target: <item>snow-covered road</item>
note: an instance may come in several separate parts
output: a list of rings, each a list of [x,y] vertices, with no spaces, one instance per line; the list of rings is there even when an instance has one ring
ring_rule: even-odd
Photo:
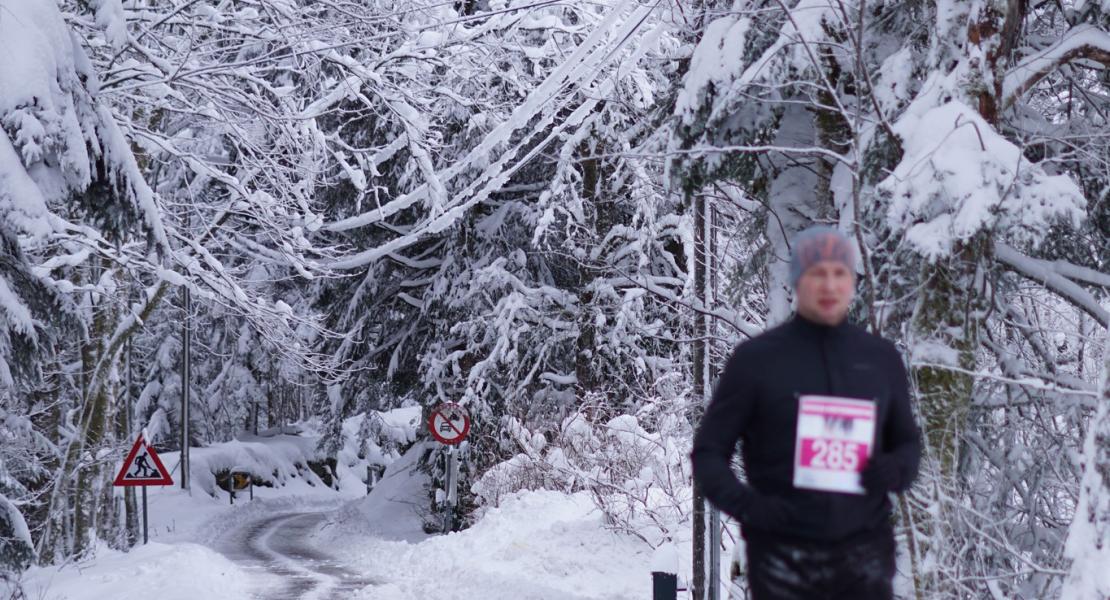
[[[214,548],[242,567],[249,573],[256,574],[257,597],[266,600],[343,600],[375,582],[354,570],[342,561],[324,552],[313,544],[314,535],[326,518],[326,512],[283,512],[253,520],[231,530],[216,543]]]
[[[304,475],[287,478],[282,486],[256,488],[254,500],[230,505],[221,489],[211,496],[200,485],[190,491],[169,487],[151,490],[150,542],[122,551],[99,541],[95,552],[78,562],[29,569],[23,580],[26,597],[54,600],[197,600],[420,600],[433,597],[496,600],[635,600],[649,594],[652,547],[636,537],[611,530],[589,494],[538,490],[505,493],[496,505],[484,506],[469,528],[442,536],[425,532],[428,479],[418,464],[425,448],[418,445],[392,464],[369,496],[355,474],[349,472],[339,493]],[[689,540],[679,540],[680,556],[689,556]],[[296,471],[292,465],[278,464],[279,470]],[[232,457],[222,461],[233,465],[242,459]]]

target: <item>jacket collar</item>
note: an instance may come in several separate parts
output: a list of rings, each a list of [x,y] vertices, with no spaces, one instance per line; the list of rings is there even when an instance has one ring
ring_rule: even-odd
[[[806,318],[796,312],[790,321],[790,328],[794,331],[807,337],[823,339],[829,337],[843,335],[851,326],[847,318],[836,325],[832,326],[817,323]]]

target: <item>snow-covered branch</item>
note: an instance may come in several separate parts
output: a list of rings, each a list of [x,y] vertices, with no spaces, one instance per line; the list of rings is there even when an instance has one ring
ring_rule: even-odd
[[[1110,68],[1110,33],[1090,24],[1084,24],[1073,28],[1067,32],[1054,44],[1027,57],[1005,75],[1002,85],[1002,107],[1008,107],[1048,75],[1065,64],[1082,61],[1099,64],[1104,68]]]
[[[996,241],[994,248],[996,258],[1017,272],[1042,283],[1051,290],[1089,314],[1105,327],[1110,329],[1110,311],[1103,307],[1095,296],[1071,279],[1079,279],[1109,287],[1106,281],[1110,276],[1058,261],[1046,261],[1026,256],[1007,244]]]

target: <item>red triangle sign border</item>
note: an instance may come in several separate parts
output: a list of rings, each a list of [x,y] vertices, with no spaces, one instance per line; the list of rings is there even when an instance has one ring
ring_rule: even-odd
[[[146,444],[144,437],[141,433],[133,445],[114,481],[114,486],[127,486],[174,485],[173,480],[152,446]],[[129,471],[139,452],[144,447],[159,475],[158,478],[129,479],[125,477]]]

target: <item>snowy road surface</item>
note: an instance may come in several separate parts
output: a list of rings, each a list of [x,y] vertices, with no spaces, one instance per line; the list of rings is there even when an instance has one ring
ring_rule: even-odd
[[[314,533],[326,519],[325,512],[287,512],[251,521],[230,531],[214,548],[249,572],[258,574],[257,598],[267,600],[345,600],[366,587],[376,584],[373,580],[353,570],[341,560],[324,552],[313,544]]]

